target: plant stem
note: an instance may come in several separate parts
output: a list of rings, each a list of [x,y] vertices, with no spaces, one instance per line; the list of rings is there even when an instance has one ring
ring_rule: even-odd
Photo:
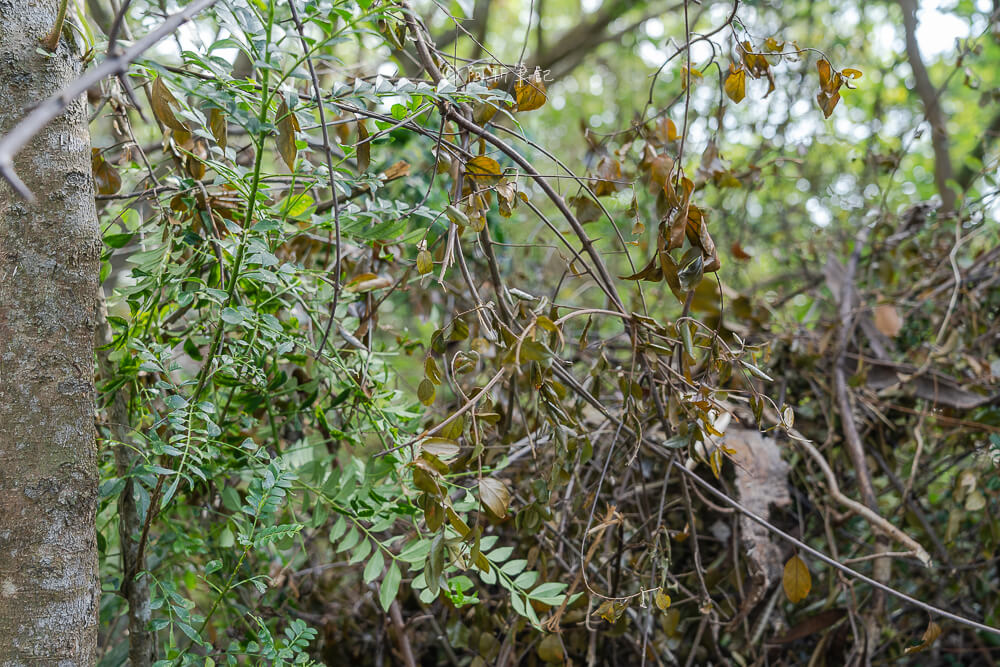
[[[62,30],[67,10],[68,0],[61,0],[57,14],[55,23],[51,31],[42,41],[42,46],[50,53],[56,50]]]

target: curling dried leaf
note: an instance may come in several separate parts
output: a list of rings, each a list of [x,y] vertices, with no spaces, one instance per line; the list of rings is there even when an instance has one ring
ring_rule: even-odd
[[[840,99],[839,90],[845,80],[842,74],[834,70],[828,61],[824,59],[820,59],[817,63],[817,69],[819,74],[821,91],[817,96],[817,101],[826,118],[829,118]]]
[[[599,197],[615,193],[623,187],[623,181],[621,165],[619,161],[609,157],[604,157],[598,165],[596,174],[597,180],[594,189],[595,195]]]
[[[942,634],[942,630],[936,622],[930,621],[919,643],[908,647],[904,650],[904,654],[910,654],[920,652],[930,647]]]
[[[177,100],[160,77],[157,77],[153,83],[151,94],[151,104],[155,117],[164,125],[176,131],[186,131],[185,127],[176,117],[171,107],[179,105]]]
[[[839,93],[834,93],[831,95],[825,92],[822,92],[817,95],[817,101],[824,114],[824,118],[829,118],[835,108],[839,102],[841,97]]]
[[[209,126],[213,136],[220,147],[224,149],[228,146],[228,124],[224,114],[219,108],[214,108],[210,110],[209,119]]]
[[[370,150],[371,147],[370,136],[363,118],[357,121],[358,135],[358,143],[356,149],[357,164],[359,173],[365,173],[369,168],[371,159]]]
[[[416,260],[416,267],[418,272],[422,275],[429,273],[433,270],[433,262],[431,254],[428,250],[422,250],[418,252]]]
[[[692,82],[702,79],[704,76],[702,72],[698,70],[685,65],[681,67],[681,81],[682,89],[685,91]]]
[[[817,63],[817,69],[819,73],[821,90],[831,95],[839,90],[843,82],[843,76],[834,70],[828,61],[824,59],[820,59]]]
[[[724,84],[724,89],[727,95],[733,102],[738,104],[744,99],[746,91],[746,70],[741,67],[737,69],[735,65],[731,63],[729,72]]]
[[[510,218],[517,201],[517,187],[515,182],[511,180],[504,180],[496,186],[496,189],[499,211],[502,217]]]
[[[103,195],[111,195],[116,193],[120,190],[122,183],[120,176],[111,164],[106,161],[99,149],[94,148],[92,151],[92,170],[97,192]]]
[[[289,169],[294,169],[297,154],[296,139],[296,132],[300,129],[297,118],[290,112],[286,102],[282,99],[277,109],[276,116],[276,125],[278,129],[277,142],[280,155]]]

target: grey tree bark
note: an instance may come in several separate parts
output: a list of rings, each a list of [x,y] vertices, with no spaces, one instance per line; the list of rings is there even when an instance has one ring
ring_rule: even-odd
[[[97,492],[96,448],[94,418],[94,336],[100,241],[94,202],[86,103],[83,97],[69,101],[68,110],[32,139],[15,161],[16,171],[38,196],[37,204],[24,203],[5,183],[0,183],[0,665],[94,665],[96,660],[97,616],[99,597],[95,519]],[[38,53],[39,43],[55,23],[59,0],[0,0],[0,133],[6,133],[31,106],[61,90],[81,72],[80,55],[63,39],[53,55]]]

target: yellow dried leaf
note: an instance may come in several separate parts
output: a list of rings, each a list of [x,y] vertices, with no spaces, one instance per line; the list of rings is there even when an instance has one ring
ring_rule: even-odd
[[[785,593],[789,600],[793,603],[797,603],[806,598],[811,589],[811,577],[808,569],[806,565],[797,554],[788,560],[784,568],[782,582]]]
[[[466,164],[466,174],[478,184],[488,186],[496,185],[502,179],[502,171],[498,162],[492,158],[485,156],[478,156],[469,160]]]
[[[829,62],[824,59],[817,60],[817,67],[820,79],[820,86],[823,91],[830,92],[828,89],[832,80],[831,76],[832,68]]]
[[[738,104],[744,99],[746,90],[746,70],[741,67],[738,70],[732,63],[730,66],[730,72],[727,77],[724,84],[724,89],[727,95],[733,102]]]
[[[693,80],[702,79],[704,75],[698,70],[693,68],[689,68],[686,65],[681,67],[681,79],[682,89],[686,90]]]
[[[540,68],[536,68],[534,74],[529,78],[520,78],[515,85],[515,98],[518,111],[529,111],[537,109],[544,105],[546,101],[546,89],[542,77]]]
[[[421,250],[418,254],[416,260],[416,267],[418,272],[422,275],[429,273],[433,270],[433,263],[431,253],[426,250]]]
[[[715,449],[709,456],[710,467],[716,479],[720,478],[722,463],[722,453],[720,449]]]
[[[670,607],[671,601],[670,596],[665,593],[662,588],[659,588],[656,593],[655,598],[655,603],[658,608],[662,611],[666,611]]]

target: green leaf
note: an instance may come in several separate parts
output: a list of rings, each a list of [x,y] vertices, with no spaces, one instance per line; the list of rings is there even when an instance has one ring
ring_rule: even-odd
[[[397,594],[401,580],[401,573],[396,562],[393,560],[380,587],[379,598],[382,607],[384,611],[388,612],[389,607],[395,598]]]
[[[340,553],[352,548],[358,543],[361,537],[361,533],[356,528],[352,528],[338,546],[335,552]]]
[[[363,582],[370,583],[380,576],[384,568],[384,556],[381,548],[375,550],[365,567],[363,573]]]

